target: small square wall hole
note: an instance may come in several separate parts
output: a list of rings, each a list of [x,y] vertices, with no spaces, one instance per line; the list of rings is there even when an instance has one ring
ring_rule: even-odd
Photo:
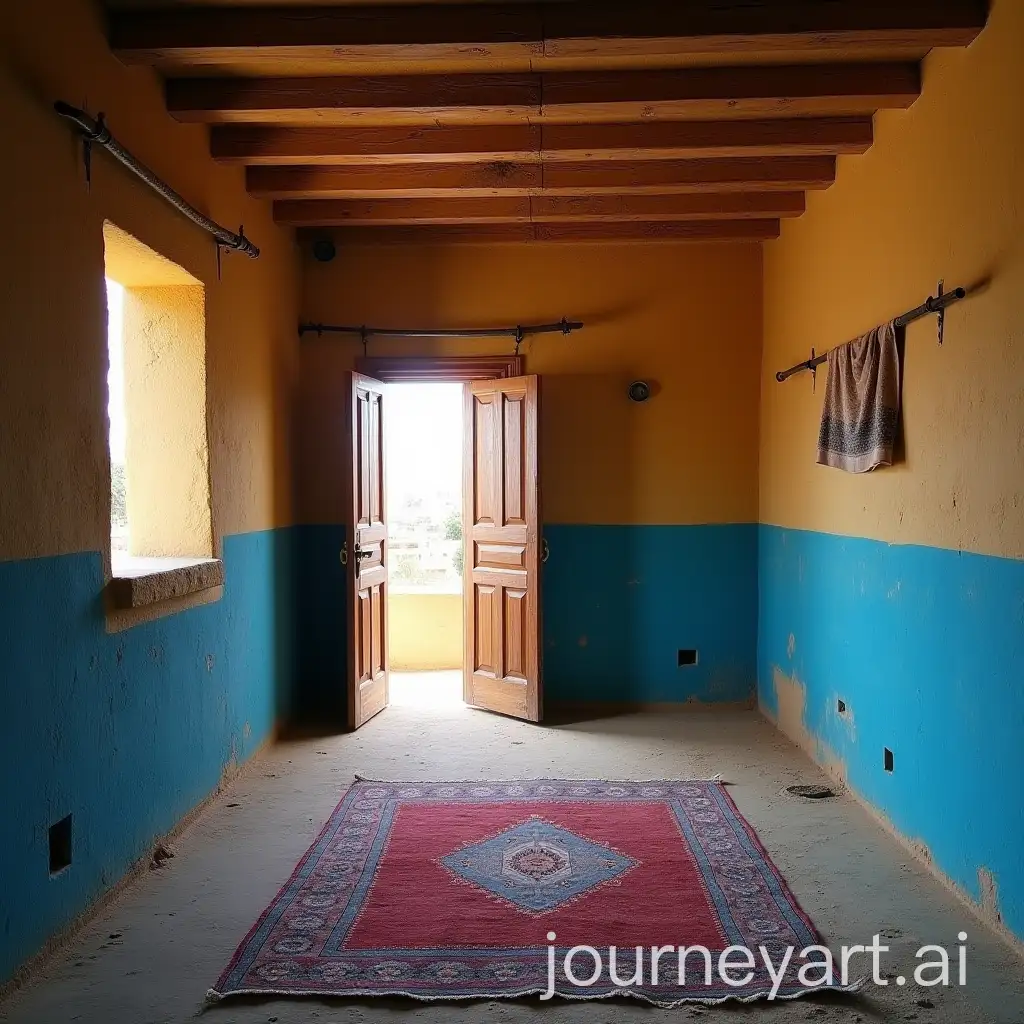
[[[883,748],[883,760],[885,772],[892,773],[894,769],[894,756],[891,750],[887,748]]]
[[[72,859],[72,816],[68,815],[50,827],[49,832],[49,871],[51,875],[55,875],[71,865]]]
[[[698,661],[698,654],[696,649],[679,649],[677,653],[678,665],[680,667],[695,666]]]
[[[837,699],[837,713],[841,715],[845,714],[847,709],[846,704],[842,699]]]

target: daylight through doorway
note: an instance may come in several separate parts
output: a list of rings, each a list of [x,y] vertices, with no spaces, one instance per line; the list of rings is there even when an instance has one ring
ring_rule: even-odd
[[[462,704],[463,626],[462,447],[463,386],[456,383],[399,383],[386,385],[388,415],[385,419],[385,500],[388,529],[388,645],[391,674],[390,703],[425,707]]]

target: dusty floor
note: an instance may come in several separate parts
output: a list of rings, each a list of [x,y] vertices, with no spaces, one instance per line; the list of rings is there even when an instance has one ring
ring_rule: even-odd
[[[383,1021],[505,1022],[644,1021],[706,1017],[834,1022],[914,1020],[971,1024],[1020,1024],[1024,1019],[1024,966],[847,798],[807,803],[782,792],[788,784],[825,780],[809,761],[754,712],[648,713],[538,727],[464,708],[393,707],[355,734],[280,743],[224,794],[176,844],[176,856],[165,869],[147,874],[33,984],[0,1009],[0,1018],[15,1024],[60,1024],[66,1020],[110,1024],[176,1024],[201,1016],[208,1024]],[[731,785],[734,799],[760,836],[804,907],[833,944],[865,942],[880,931],[893,949],[891,973],[912,976],[913,952],[923,943],[953,944],[960,929],[969,933],[968,986],[964,989],[870,988],[862,996],[704,1009],[659,1010],[629,1001],[542,1004],[537,1000],[422,1005],[407,1001],[227,1001],[204,1009],[204,995],[249,927],[275,893],[332,809],[353,774],[396,779],[637,778],[705,778],[720,772]]]

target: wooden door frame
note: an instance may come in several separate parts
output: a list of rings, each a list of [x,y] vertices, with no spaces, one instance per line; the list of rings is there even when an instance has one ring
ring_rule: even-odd
[[[440,382],[463,383],[480,380],[501,379],[522,376],[524,357],[515,355],[490,355],[486,356],[442,356],[363,357],[356,360],[356,372],[387,383]]]
[[[480,356],[435,356],[365,357],[357,358],[355,365],[356,372],[386,383],[460,383],[521,377],[525,375],[524,357],[520,355],[484,355]],[[463,676],[465,686],[466,659],[468,655],[466,648],[466,612],[463,616],[463,649],[464,653]],[[471,592],[472,584],[463,576],[464,609],[466,595]],[[538,648],[541,642],[538,607],[538,631],[536,641]],[[466,532],[465,511],[463,511],[464,546]],[[463,504],[467,497],[463,483]],[[464,554],[464,565],[469,563]],[[538,523],[540,523],[540,513],[538,507]]]
[[[374,637],[358,636],[356,616],[360,603],[363,564],[358,551],[364,532],[375,533],[370,498],[367,526],[361,526],[360,496],[357,492],[357,472],[366,472],[365,458],[356,450],[356,441],[360,438],[358,393],[362,389],[379,395],[377,430],[377,453],[382,452],[384,421],[381,409],[383,393],[377,380],[364,381],[358,372],[346,373],[345,416],[350,436],[345,455],[343,490],[346,512],[346,533],[344,542],[346,582],[347,621],[347,722],[350,729],[356,729],[388,705],[389,655],[388,651],[386,490],[383,472],[383,457],[376,457],[379,476],[377,498],[380,521],[384,528],[379,538],[380,554],[378,569],[384,569],[379,600],[380,625],[378,637],[381,663],[381,677],[376,676],[373,655]],[[364,680],[359,675],[360,662],[369,659],[369,685],[382,678],[382,690],[374,691],[373,696],[382,698],[368,710],[363,701]],[[359,615],[365,614],[368,609],[361,609]]]

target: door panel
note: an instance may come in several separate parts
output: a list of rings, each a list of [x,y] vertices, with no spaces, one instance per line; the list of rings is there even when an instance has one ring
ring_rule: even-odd
[[[464,514],[466,537],[466,652],[464,676],[464,697],[467,704],[534,721],[541,719],[539,532],[540,526],[538,440],[539,389],[537,376],[474,382],[466,386]]]
[[[349,726],[355,729],[388,705],[388,666],[386,636],[387,582],[387,528],[384,520],[383,383],[364,376],[350,372],[345,422],[350,425],[351,437],[345,474],[346,502],[346,582],[349,600],[348,645],[349,650],[348,703]]]

